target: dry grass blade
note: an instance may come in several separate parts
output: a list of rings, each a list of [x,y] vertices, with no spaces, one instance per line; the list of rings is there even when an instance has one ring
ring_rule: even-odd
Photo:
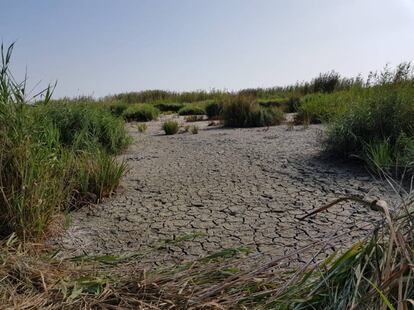
[[[345,304],[348,309],[358,309],[370,304],[377,305],[380,309],[387,302],[393,305],[411,305],[414,295],[412,284],[413,265],[412,260],[413,238],[411,217],[398,214],[393,218],[386,205],[377,201],[375,206],[381,210],[387,220],[381,222],[369,239],[352,247],[339,256],[332,256],[326,261],[318,261],[310,268],[311,260],[291,275],[281,272],[271,271],[272,267],[278,266],[282,262],[321,245],[321,252],[335,239],[348,234],[346,231],[318,240],[307,246],[259,267],[242,271],[235,267],[243,264],[243,259],[222,259],[223,254],[215,255],[191,263],[147,273],[139,267],[139,258],[131,257],[129,261],[121,260],[116,264],[103,264],[99,259],[78,261],[57,261],[44,254],[40,255],[18,246],[13,237],[2,245],[0,275],[2,281],[1,302],[14,308],[29,309],[47,307],[51,309],[76,308],[129,309],[133,308],[150,309],[223,309],[234,307],[284,309],[288,308],[303,309],[342,309]],[[372,207],[372,201],[364,201],[364,205]],[[407,206],[401,210],[412,210],[412,206]],[[235,251],[223,251],[226,255]]]
[[[347,201],[352,201],[360,203],[376,211],[384,211],[383,207],[384,201],[380,200],[366,200],[357,196],[348,196],[344,197],[341,197],[322,207],[321,207],[314,211],[300,218],[299,219],[299,220],[303,220],[309,217],[319,213],[325,211],[334,206],[342,202]]]

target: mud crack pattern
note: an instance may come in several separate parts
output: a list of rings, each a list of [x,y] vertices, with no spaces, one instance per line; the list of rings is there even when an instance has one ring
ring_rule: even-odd
[[[233,129],[207,128],[206,123],[198,123],[202,128],[197,136],[188,133],[171,136],[161,135],[159,122],[152,122],[148,134],[143,135],[131,128],[135,141],[123,157],[129,165],[129,171],[122,183],[122,190],[113,197],[96,206],[87,207],[71,214],[72,224],[64,235],[57,240],[65,255],[131,253],[149,253],[156,247],[164,249],[145,256],[148,262],[165,263],[197,258],[224,248],[244,246],[251,249],[259,259],[264,261],[276,258],[319,240],[340,233],[344,236],[330,244],[331,250],[344,245],[348,245],[365,235],[380,217],[376,212],[356,204],[344,203],[303,222],[297,219],[342,195],[354,194],[379,198],[390,197],[390,192],[386,185],[373,179],[365,169],[328,159],[321,151],[322,126],[312,126],[305,130],[298,128],[288,131],[284,125],[266,129]],[[189,233],[198,236],[181,242],[168,242],[159,247],[163,240],[179,239]],[[306,261],[313,253],[296,255],[296,261]]]

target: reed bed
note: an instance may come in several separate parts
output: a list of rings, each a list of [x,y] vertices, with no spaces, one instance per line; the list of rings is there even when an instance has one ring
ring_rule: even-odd
[[[16,232],[22,241],[41,238],[45,236],[50,225],[63,211],[78,207],[86,203],[95,203],[110,195],[116,188],[126,168],[125,164],[114,159],[113,155],[119,154],[130,142],[122,120],[114,117],[107,110],[92,103],[51,102],[52,87],[48,87],[30,102],[26,95],[26,81],[16,82],[9,69],[13,48],[13,44],[7,49],[1,46],[2,61],[0,71],[0,238]]]

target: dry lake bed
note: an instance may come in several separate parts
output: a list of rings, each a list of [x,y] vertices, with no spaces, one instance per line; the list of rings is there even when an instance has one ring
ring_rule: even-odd
[[[393,194],[386,183],[376,180],[361,166],[332,159],[323,153],[324,129],[319,125],[312,125],[306,129],[299,125],[290,130],[284,125],[267,128],[229,129],[207,126],[207,122],[196,122],[200,129],[198,134],[184,133],[166,137],[161,130],[161,121],[148,123],[148,133],[142,134],[131,124],[130,131],[135,140],[121,158],[127,162],[129,169],[121,184],[121,189],[112,197],[99,204],[83,208],[70,214],[71,222],[67,231],[56,240],[65,256],[138,253],[144,262],[154,264],[166,264],[195,259],[226,248],[242,247],[250,250],[255,262],[265,262],[295,251],[313,243],[331,239],[328,244],[322,243],[326,249],[320,252],[321,243],[310,247],[308,251],[290,257],[288,263],[306,261],[314,255],[322,258],[332,250],[351,244],[371,231],[372,223],[381,218],[378,213],[366,207],[353,203],[343,203],[313,217],[302,221],[301,217],[341,196],[352,195],[389,199]],[[185,125],[184,119],[175,117]]]

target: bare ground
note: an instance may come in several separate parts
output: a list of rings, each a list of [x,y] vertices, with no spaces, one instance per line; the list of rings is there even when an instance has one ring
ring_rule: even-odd
[[[140,135],[132,125],[130,130],[135,142],[123,156],[129,166],[129,171],[123,181],[121,190],[113,197],[98,205],[86,207],[71,214],[72,222],[65,234],[55,240],[61,248],[64,256],[138,253],[143,261],[151,264],[170,263],[198,258],[225,248],[244,247],[250,249],[255,262],[265,262],[295,251],[307,245],[338,235],[340,236],[329,243],[329,249],[318,254],[320,244],[290,258],[288,263],[306,261],[315,254],[322,259],[332,250],[353,243],[371,231],[372,223],[381,218],[376,212],[358,204],[344,203],[305,221],[298,220],[303,216],[340,196],[352,194],[387,199],[394,196],[386,184],[373,179],[365,169],[343,162],[335,161],[323,155],[321,143],[324,135],[322,126],[311,126],[305,130],[300,126],[288,131],[286,125],[267,128],[243,129],[227,129],[207,127],[207,122],[196,122],[201,129],[198,135],[187,133],[170,136],[162,135],[160,122],[150,122],[148,133]]]

